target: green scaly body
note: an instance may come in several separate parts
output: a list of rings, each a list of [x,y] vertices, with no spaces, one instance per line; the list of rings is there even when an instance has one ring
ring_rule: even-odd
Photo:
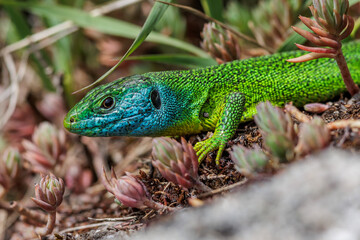
[[[255,107],[260,102],[269,101],[276,105],[281,106],[288,102],[292,102],[298,107],[310,102],[324,101],[333,97],[346,90],[339,70],[335,61],[331,59],[319,59],[303,63],[290,63],[285,60],[305,54],[301,51],[295,51],[244,60],[206,68],[183,71],[172,71],[148,73],[124,78],[99,87],[90,92],[70,111],[65,119],[64,124],[69,131],[83,135],[92,136],[173,136],[198,133],[202,131],[215,131],[213,136],[207,140],[199,143],[194,147],[201,161],[208,152],[219,149],[217,159],[219,159],[227,141],[232,137],[239,123],[252,119],[256,111]],[[360,84],[360,42],[354,42],[343,46],[343,51],[353,78],[356,83]],[[104,105],[105,100],[113,105]]]

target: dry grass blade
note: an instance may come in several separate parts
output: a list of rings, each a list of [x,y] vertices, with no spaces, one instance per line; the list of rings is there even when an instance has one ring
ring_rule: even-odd
[[[61,32],[66,31],[74,27],[78,29],[76,25],[71,21],[66,21],[51,27],[43,30],[39,32],[33,34],[19,41],[9,45],[2,49],[0,53],[0,57],[7,53],[11,53],[46,39]],[[142,0],[124,0],[122,1],[116,1],[94,9],[90,11],[90,15],[95,16],[100,16],[116,10],[136,3]],[[67,33],[70,34],[71,32]]]
[[[74,94],[90,88],[91,87],[97,84],[103,80],[111,74],[124,60],[136,50],[152,31],[157,22],[159,21],[165,12],[168,6],[166,5],[162,5],[156,2],[153,7],[142,28],[140,32],[130,47],[120,60],[119,59],[118,63],[109,70],[93,83],[81,89],[74,92]],[[171,1],[173,0],[169,0],[167,1]]]
[[[11,83],[9,87],[10,99],[7,108],[6,108],[6,104],[1,104],[2,107],[5,107],[4,109],[0,109],[0,111],[3,111],[2,116],[0,119],[0,128],[2,128],[10,118],[15,109],[18,97],[19,91],[19,83],[23,76],[21,73],[21,75],[17,72],[14,60],[10,54],[6,54],[4,57],[4,63],[9,73],[10,81]]]
[[[19,84],[25,76],[29,55],[34,52],[44,48],[64,37],[80,29],[71,21],[66,21],[59,24],[36,33],[5,47],[0,51],[0,55],[4,60],[5,69],[9,72],[10,86],[1,94],[0,101],[0,113],[2,117],[0,119],[0,128],[2,128],[7,122],[13,113],[18,99]],[[90,11],[90,14],[94,16],[98,16],[135,3],[140,2],[140,0],[126,0],[122,1],[118,1],[107,4]],[[16,51],[31,46],[28,50],[23,53],[19,67],[17,69],[11,54]],[[9,99],[8,104],[2,104],[2,101]]]

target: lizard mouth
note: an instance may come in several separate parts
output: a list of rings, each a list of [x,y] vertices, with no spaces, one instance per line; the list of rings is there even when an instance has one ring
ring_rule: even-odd
[[[75,111],[69,111],[67,115],[65,117],[63,123],[64,128],[70,132],[73,133],[75,133],[83,135],[82,133],[84,130],[90,128],[83,123],[86,123],[86,120],[82,120],[78,117],[78,113]]]
[[[118,118],[114,118],[111,120],[107,120],[105,124],[104,121],[101,121],[102,117],[93,118],[87,119],[79,119],[77,112],[69,112],[64,119],[63,124],[64,126],[69,132],[85,136],[95,137],[112,136],[116,136],[131,135],[131,131],[137,128],[140,123],[143,116],[139,114],[120,119]]]
[[[95,125],[90,128],[87,123],[90,121],[86,120],[79,120],[75,117],[77,116],[69,116],[68,117],[69,113],[65,118],[63,122],[64,127],[70,132],[73,133],[85,136],[96,136],[96,132],[99,131],[101,126],[95,126]]]

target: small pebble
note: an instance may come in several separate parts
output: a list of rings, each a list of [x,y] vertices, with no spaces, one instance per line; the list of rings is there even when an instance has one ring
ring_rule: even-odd
[[[346,111],[347,111],[347,110],[346,106],[342,105],[340,107],[341,110]]]
[[[322,113],[331,107],[328,106],[328,105],[320,103],[309,103],[311,104],[306,104],[304,107],[305,111],[313,113]]]
[[[189,205],[193,207],[200,207],[204,205],[204,201],[201,200],[197,198],[189,198],[188,201]]]

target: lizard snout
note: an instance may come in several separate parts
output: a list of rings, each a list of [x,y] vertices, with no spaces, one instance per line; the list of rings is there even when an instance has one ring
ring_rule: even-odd
[[[65,128],[70,131],[71,129],[72,124],[76,123],[78,119],[77,113],[74,113],[70,111],[66,116],[63,123]]]

